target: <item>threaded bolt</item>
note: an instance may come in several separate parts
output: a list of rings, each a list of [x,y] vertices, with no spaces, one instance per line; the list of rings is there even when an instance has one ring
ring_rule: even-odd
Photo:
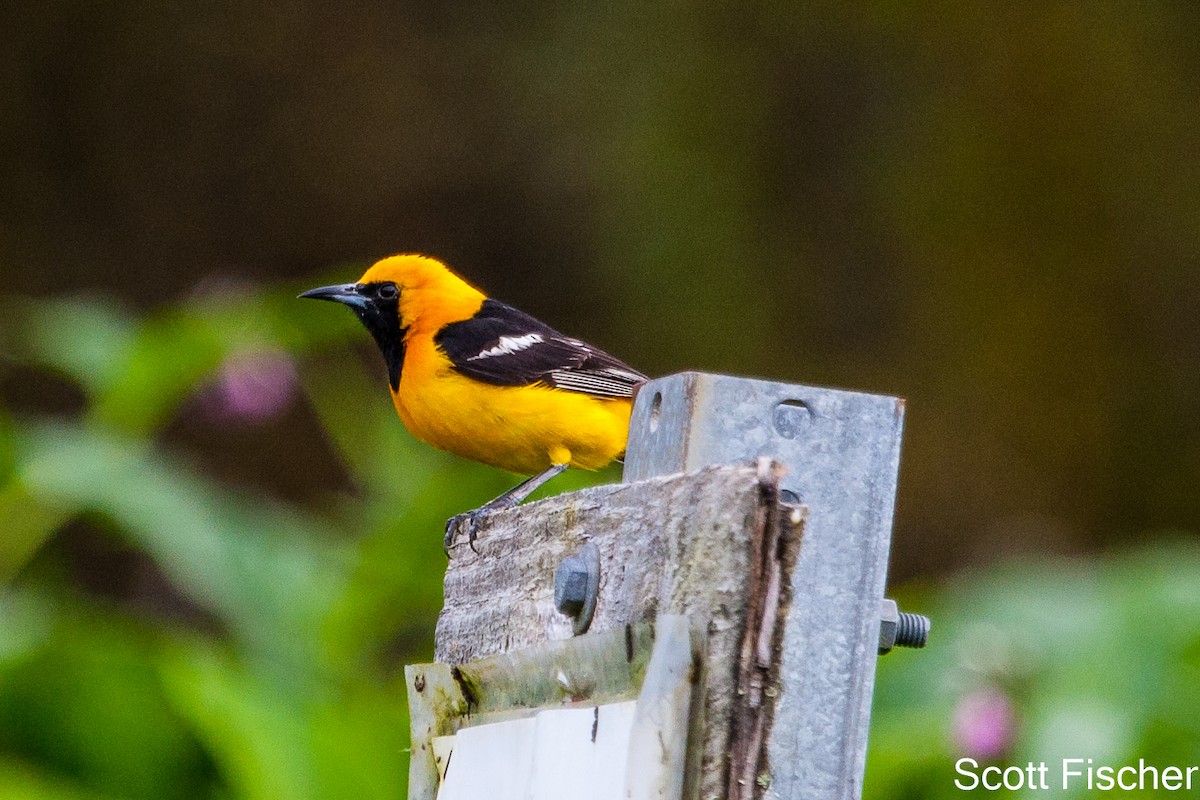
[[[931,625],[930,619],[923,615],[906,612],[900,612],[894,645],[903,647],[916,648],[922,648],[926,645]]]
[[[882,602],[880,637],[878,652],[881,655],[888,653],[896,646],[914,648],[922,648],[926,645],[931,625],[930,619],[923,615],[899,611],[897,604],[892,600],[886,599]]]

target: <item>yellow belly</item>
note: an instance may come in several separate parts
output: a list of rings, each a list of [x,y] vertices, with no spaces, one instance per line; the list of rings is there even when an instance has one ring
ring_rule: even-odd
[[[455,373],[445,359],[419,342],[410,342],[398,392],[392,393],[396,410],[411,433],[421,440],[449,452],[519,474],[535,474],[558,462],[585,469],[599,469],[620,455],[625,449],[631,406],[629,399],[605,399],[544,387],[500,387],[480,383]]]

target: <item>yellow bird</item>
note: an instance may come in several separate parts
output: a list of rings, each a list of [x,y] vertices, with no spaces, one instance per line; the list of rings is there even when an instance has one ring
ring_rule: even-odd
[[[483,294],[436,259],[420,255],[398,255],[376,262],[356,283],[328,286],[306,291],[299,297],[335,301],[349,306],[372,335],[384,357],[394,407],[411,434],[440,449],[499,468],[532,477],[479,508],[448,520],[444,545],[448,553],[461,524],[465,527],[472,550],[482,514],[517,505],[547,481],[571,467],[595,470],[624,455],[634,391],[648,377],[599,349],[560,333],[527,314]]]

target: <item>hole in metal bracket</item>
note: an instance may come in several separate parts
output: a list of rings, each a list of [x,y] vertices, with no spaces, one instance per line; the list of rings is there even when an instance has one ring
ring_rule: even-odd
[[[649,424],[649,429],[651,433],[655,432],[659,424],[659,420],[661,415],[662,397],[662,392],[655,392],[651,404]]]
[[[773,417],[774,427],[779,435],[788,439],[795,439],[800,435],[802,430],[811,420],[811,411],[805,402],[793,399],[785,399],[775,407]]]

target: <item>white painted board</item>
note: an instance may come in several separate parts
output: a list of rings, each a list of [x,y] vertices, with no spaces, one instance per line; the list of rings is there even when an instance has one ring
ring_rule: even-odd
[[[455,735],[447,772],[438,792],[438,800],[560,800],[566,796],[576,800],[620,800],[624,796],[626,770],[636,702],[632,701],[591,707],[544,710],[531,717],[464,728]]]

